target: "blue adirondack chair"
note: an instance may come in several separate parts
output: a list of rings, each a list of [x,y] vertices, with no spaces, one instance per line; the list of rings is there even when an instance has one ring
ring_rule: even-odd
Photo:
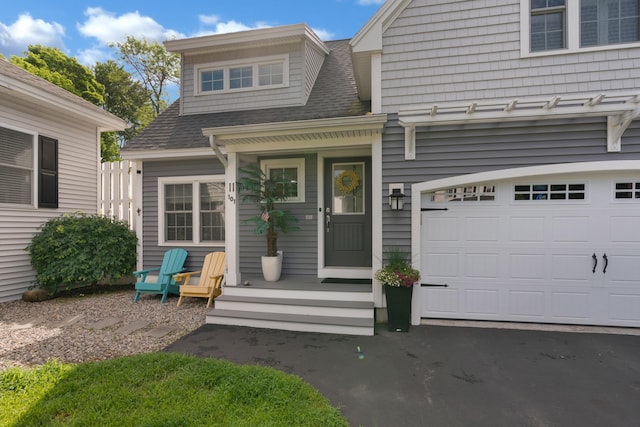
[[[175,283],[174,275],[184,271],[184,263],[187,257],[187,251],[180,248],[175,248],[165,252],[161,267],[150,269],[137,271],[133,273],[139,280],[135,283],[136,294],[133,301],[138,301],[142,293],[149,294],[162,294],[161,303],[165,303],[168,293],[179,294],[179,286]],[[157,281],[148,281],[146,277],[150,274],[148,273],[158,271]]]

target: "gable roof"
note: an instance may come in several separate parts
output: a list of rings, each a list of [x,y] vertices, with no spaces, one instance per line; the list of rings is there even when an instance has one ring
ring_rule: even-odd
[[[209,148],[209,139],[203,135],[202,129],[210,128],[311,120],[346,117],[365,116],[370,110],[370,103],[359,100],[355,84],[348,40],[324,42],[330,52],[323,64],[307,102],[304,106],[273,108],[243,111],[186,115],[179,115],[180,107],[180,100],[176,101],[121,150],[127,158],[127,152],[136,152],[146,150],[189,149]]]
[[[410,4],[412,0],[387,0],[356,34],[350,42],[353,58],[353,65],[357,84],[361,99],[371,99],[371,88],[372,81],[371,58],[373,54],[382,52],[382,35],[387,29],[404,10]]]
[[[0,58],[0,93],[6,92],[23,99],[44,104],[51,108],[62,110],[85,119],[97,125],[104,131],[111,131],[124,130],[127,126],[125,121],[74,94],[13,64],[6,60]]]

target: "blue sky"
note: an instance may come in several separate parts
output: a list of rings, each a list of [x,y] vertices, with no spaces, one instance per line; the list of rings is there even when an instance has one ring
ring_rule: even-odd
[[[67,55],[77,57],[81,63],[90,66],[97,62],[113,58],[113,50],[108,47],[109,43],[122,41],[127,35],[160,41],[170,38],[180,38],[230,32],[248,29],[302,23],[307,23],[324,41],[351,38],[378,9],[385,0],[283,0],[279,1],[257,0],[234,1],[230,0],[125,1],[115,0],[67,0],[63,2],[52,0],[5,0],[0,11],[0,52],[6,57],[22,54],[30,43],[61,48]]]

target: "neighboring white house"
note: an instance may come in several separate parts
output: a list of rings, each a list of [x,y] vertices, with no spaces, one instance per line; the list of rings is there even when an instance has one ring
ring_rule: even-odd
[[[228,261],[227,286],[234,286],[258,274],[262,244],[244,220],[253,212],[239,202],[236,184],[239,165],[259,161],[267,173],[273,169],[287,170],[301,191],[286,206],[301,218],[301,230],[278,241],[285,252],[284,275],[302,278],[372,278],[389,247],[410,248],[414,265],[422,271],[422,285],[414,288],[413,324],[432,318],[640,326],[640,125],[640,20],[637,2],[599,0],[539,2],[524,0],[453,2],[446,0],[388,0],[351,40],[322,42],[305,24],[170,41],[166,48],[182,55],[181,97],[125,149],[123,156],[141,162],[144,264],[157,264],[167,247],[186,246],[195,267],[206,252],[225,247]],[[279,305],[260,320],[257,304],[244,306],[246,325],[278,317],[286,307]],[[394,188],[404,194],[405,210],[391,211],[387,197]],[[377,309],[385,306],[381,284],[374,282],[369,291]],[[336,192],[346,171],[363,184]],[[207,217],[216,232],[198,221]]]
[[[99,204],[100,156],[100,132],[122,130],[127,127],[124,121],[61,88],[29,73],[5,60],[0,60],[0,272],[0,301],[7,301],[20,298],[22,293],[34,284],[35,274],[31,267],[28,254],[25,250],[39,226],[49,219],[69,212],[80,211],[90,214],[97,213]]]

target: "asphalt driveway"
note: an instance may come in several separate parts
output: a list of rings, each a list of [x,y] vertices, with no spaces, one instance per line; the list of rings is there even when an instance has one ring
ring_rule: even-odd
[[[413,326],[409,333],[392,333],[381,329],[372,337],[363,337],[294,332],[215,325],[205,325],[168,347],[166,351],[226,359],[236,363],[269,366],[301,377],[314,386],[340,409],[353,426],[640,426],[640,336],[604,334],[473,328],[442,326]]]

